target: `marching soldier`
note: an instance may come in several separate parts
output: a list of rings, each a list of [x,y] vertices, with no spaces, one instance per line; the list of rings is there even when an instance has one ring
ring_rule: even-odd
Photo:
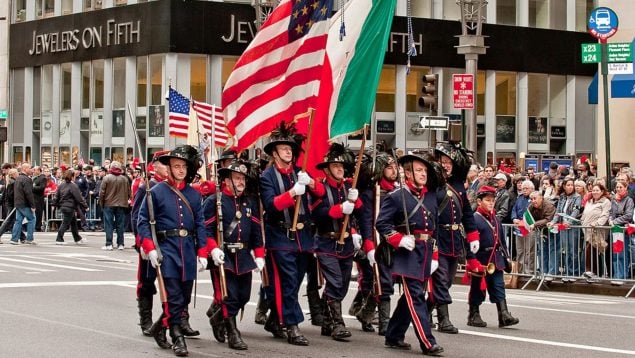
[[[153,267],[160,267],[167,295],[167,302],[163,309],[162,322],[164,327],[169,326],[172,340],[172,348],[176,356],[187,356],[188,352],[181,326],[183,313],[186,309],[190,299],[196,272],[197,262],[204,269],[207,265],[207,240],[200,194],[189,185],[192,181],[200,165],[198,151],[193,146],[183,145],[160,157],[159,161],[168,167],[168,179],[157,184],[151,189],[152,208],[144,201],[139,212],[138,221],[142,249],[147,255]],[[157,248],[152,238],[151,227],[155,224],[158,244],[164,259],[159,263]]]
[[[443,168],[443,173],[446,179],[446,185],[441,190],[440,195],[445,196],[440,205],[437,232],[437,243],[439,255],[439,266],[432,276],[432,292],[428,300],[428,307],[431,315],[433,307],[437,308],[438,332],[456,334],[459,330],[450,322],[448,306],[452,301],[449,291],[457,272],[459,257],[464,256],[464,247],[468,247],[471,252],[475,253],[479,247],[479,236],[474,223],[473,212],[466,194],[465,184],[470,165],[470,161],[467,151],[457,143],[439,143],[435,149],[436,158]]]
[[[227,292],[227,297],[221,301],[225,327],[229,347],[238,350],[244,350],[248,348],[242,339],[240,331],[237,329],[236,316],[249,300],[251,292],[252,270],[261,271],[265,265],[259,206],[252,196],[245,195],[246,179],[248,172],[248,164],[238,161],[234,161],[226,167],[219,169],[219,176],[223,182],[223,190],[206,200],[203,207],[208,237],[216,238],[218,234],[217,228],[219,216],[217,214],[218,196],[220,195],[220,206],[222,210],[223,240],[223,247],[218,247],[218,240],[208,239],[208,249],[216,266],[224,264]],[[218,269],[212,268],[211,274],[215,288],[220,286]],[[250,254],[253,249],[255,260]]]
[[[316,168],[323,170],[326,176],[322,181],[326,193],[320,198],[315,198],[312,214],[317,230],[315,238],[315,250],[318,259],[320,270],[325,279],[325,288],[323,294],[324,309],[321,333],[339,341],[351,336],[351,332],[346,329],[342,314],[341,304],[347,292],[351,276],[354,249],[359,250],[362,245],[362,237],[354,231],[353,226],[349,223],[347,228],[342,228],[344,216],[354,214],[360,219],[362,204],[358,190],[351,188],[350,180],[345,180],[345,172],[351,173],[354,161],[354,155],[341,144],[333,143],[330,148],[322,163],[317,164]]]
[[[146,183],[140,185],[133,198],[133,203],[131,213],[131,222],[135,239],[135,247],[139,253],[137,293],[137,297],[141,329],[143,334],[147,336],[153,336],[157,335],[159,343],[163,348],[171,348],[166,338],[165,331],[162,327],[160,320],[153,324],[152,319],[153,297],[157,292],[155,284],[156,276],[156,271],[148,260],[146,253],[141,249],[140,238],[137,227],[138,219],[138,214],[142,204],[146,199]],[[163,180],[167,177],[167,167],[159,162],[158,158],[163,155],[169,153],[169,151],[161,151],[154,153],[152,161],[147,168],[147,172],[154,175],[148,182],[150,189]]]
[[[468,325],[478,327],[484,327],[488,326],[481,318],[479,308],[485,298],[485,289],[490,294],[490,302],[496,303],[498,313],[499,327],[511,326],[519,323],[519,319],[512,316],[507,308],[505,292],[503,271],[507,266],[509,258],[509,252],[504,239],[504,230],[501,222],[496,216],[494,211],[496,191],[493,187],[483,186],[477,191],[477,207],[474,217],[476,226],[480,235],[481,244],[477,253],[467,252],[466,276],[471,273],[471,280],[468,298],[469,308]]]
[[[410,350],[411,346],[403,340],[411,321],[424,354],[438,356],[444,351],[436,342],[431,330],[425,298],[425,284],[437,264],[432,262],[435,245],[437,211],[439,203],[437,190],[443,179],[436,171],[432,160],[419,155],[407,154],[397,160],[402,167],[405,177],[405,185],[388,194],[382,204],[376,223],[377,230],[394,250],[392,275],[402,283],[404,291],[389,321],[385,334],[385,345],[390,348]]]
[[[299,329],[298,324],[304,320],[298,297],[300,286],[307,269],[307,254],[312,254],[313,240],[307,191],[311,192],[315,197],[323,197],[324,187],[295,165],[304,137],[296,134],[294,126],[286,127],[282,122],[279,127],[271,133],[270,142],[264,147],[264,151],[273,158],[272,165],[261,174],[261,198],[265,211],[266,258],[270,284],[266,291],[271,311],[264,328],[278,338],[285,337],[281,327],[286,326],[287,342],[294,345],[307,346],[309,342]],[[297,217],[297,226],[293,226],[295,214]],[[299,211],[295,211],[297,199]]]

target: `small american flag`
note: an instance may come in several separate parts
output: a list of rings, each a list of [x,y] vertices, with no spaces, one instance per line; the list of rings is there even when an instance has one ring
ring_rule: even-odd
[[[192,108],[197,114],[198,118],[202,125],[206,133],[211,135],[213,130],[215,132],[213,136],[216,146],[224,147],[227,143],[228,139],[228,135],[226,131],[226,126],[221,108],[210,104],[193,100]],[[212,116],[214,119],[214,123],[212,123]]]
[[[188,133],[189,113],[190,103],[189,99],[185,97],[170,87],[168,100],[169,102],[169,133],[171,136],[187,138]]]

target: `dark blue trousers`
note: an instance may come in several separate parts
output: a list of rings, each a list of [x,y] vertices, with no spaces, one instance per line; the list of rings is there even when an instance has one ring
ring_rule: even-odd
[[[390,301],[391,297],[394,293],[394,282],[391,269],[387,266],[381,263],[377,263],[378,267],[380,279],[380,282],[382,293],[380,297],[380,301]]]
[[[452,304],[452,299],[449,292],[451,285],[452,287],[453,280],[456,275],[458,263],[458,257],[447,256],[440,254],[438,259],[439,267],[432,275],[432,294],[429,299],[430,299],[431,303],[439,305]]]
[[[274,301],[269,301],[269,307],[275,310],[281,325],[286,326],[300,324],[304,319],[303,313],[298,301],[299,290],[307,268],[306,253],[293,251],[273,250],[269,250],[266,257],[267,263],[266,267],[269,271],[270,285],[265,290],[267,298]]]
[[[194,281],[188,280],[187,282],[177,278],[164,278],[165,287],[167,295],[167,303],[164,308],[164,312],[167,316],[163,320],[164,326],[169,327],[176,325],[180,325],[182,322],[182,316],[183,312],[186,308],[191,296]]]
[[[324,294],[330,299],[341,301],[346,296],[351,276],[352,265],[353,261],[352,257],[344,258],[339,258],[332,255],[318,254],[318,259],[320,263],[320,267],[326,283],[323,295]]]
[[[504,276],[503,271],[497,270],[491,275],[485,275],[486,285],[487,283],[487,291],[490,296],[489,300],[493,303],[498,303],[505,300]],[[482,277],[471,277],[470,289],[468,297],[468,301],[470,305],[480,305],[485,299],[485,292],[480,289]]]
[[[225,273],[227,289],[227,297],[223,300],[227,313],[228,317],[235,317],[238,313],[245,305],[249,301],[251,292],[252,276],[252,272],[245,273],[241,275],[237,275],[230,271],[226,270]]]
[[[357,267],[359,273],[358,278],[359,291],[366,297],[373,292],[373,286],[374,282],[373,269],[367,258],[355,260]]]
[[[420,344],[421,348],[430,349],[436,342],[435,338],[432,334],[431,328],[428,319],[428,313],[425,300],[424,282],[402,276],[401,279],[403,283],[404,292],[399,299],[396,307],[389,321],[385,336],[386,341],[396,342],[405,338],[405,334],[411,321]]]
[[[155,285],[156,275],[156,269],[152,267],[152,266],[149,260],[143,260],[139,254],[138,274],[137,277],[138,281],[137,286],[137,297],[150,297],[156,294],[157,290]]]

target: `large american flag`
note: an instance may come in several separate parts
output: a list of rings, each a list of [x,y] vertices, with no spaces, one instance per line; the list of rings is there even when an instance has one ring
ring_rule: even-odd
[[[203,127],[204,134],[211,136],[214,129],[215,146],[224,147],[228,140],[228,136],[222,110],[220,107],[203,102],[192,100],[192,109],[196,112],[198,123]],[[190,125],[190,100],[182,95],[171,87],[169,90],[169,135],[186,138],[188,135],[188,129]],[[212,124],[212,116],[214,119],[214,124]],[[196,123],[191,124],[196,126]]]
[[[226,116],[228,131],[235,136],[237,141],[236,146],[239,151],[251,146],[261,137],[270,133],[279,122],[292,120],[295,115],[306,112],[308,108],[314,106],[318,95],[327,39],[328,19],[332,12],[333,0],[284,0],[274,10],[236,64],[225,86],[222,96],[222,102]]]

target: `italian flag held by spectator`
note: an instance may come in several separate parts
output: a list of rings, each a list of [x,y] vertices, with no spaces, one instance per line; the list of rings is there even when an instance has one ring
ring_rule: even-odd
[[[611,228],[612,244],[612,252],[615,253],[620,253],[624,251],[624,236],[625,228],[617,225],[613,225]]]
[[[528,228],[536,222],[528,208],[524,213],[522,222],[519,224],[518,228],[520,231],[522,237],[524,237],[528,235],[530,231]]]

